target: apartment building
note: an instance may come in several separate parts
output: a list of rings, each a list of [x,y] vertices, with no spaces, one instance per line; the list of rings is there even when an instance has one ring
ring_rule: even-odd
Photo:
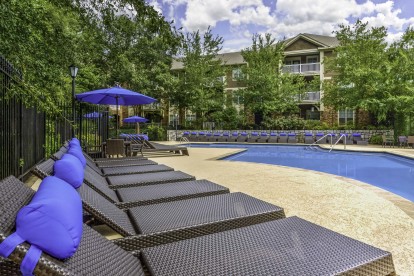
[[[296,36],[285,40],[284,52],[285,56],[284,63],[281,68],[282,72],[294,74],[300,74],[308,82],[317,79],[321,82],[331,79],[332,75],[325,71],[323,60],[334,55],[334,49],[340,44],[336,37],[311,34],[299,34]],[[318,120],[332,124],[344,125],[354,121],[355,114],[353,110],[333,110],[324,106],[321,102],[323,95],[322,86],[314,91],[308,91],[299,98],[300,117],[309,120]],[[229,97],[232,97],[235,108],[242,108],[242,102],[236,97],[237,93],[232,93],[245,86],[237,80],[242,71],[241,67],[247,65],[240,52],[218,54],[217,58],[222,60],[224,66],[228,66],[227,75],[222,77],[225,84],[225,91]],[[172,70],[182,70],[184,65],[176,60],[172,66]],[[174,121],[174,115],[170,114],[169,122]],[[188,114],[191,121],[195,115]]]

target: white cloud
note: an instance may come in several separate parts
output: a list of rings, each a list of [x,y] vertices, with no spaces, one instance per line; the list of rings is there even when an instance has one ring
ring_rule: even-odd
[[[239,43],[244,45],[246,41],[251,42],[251,34],[257,32],[270,32],[277,38],[290,37],[302,33],[308,33],[330,35],[341,24],[349,24],[359,18],[364,22],[368,21],[371,27],[385,26],[388,30],[389,35],[388,40],[392,41],[398,37],[403,30],[409,26],[414,26],[414,17],[408,18],[402,18],[400,9],[394,7],[394,1],[388,0],[368,0],[360,4],[353,0],[283,0],[271,1],[257,0],[150,0],[149,4],[153,5],[157,10],[163,8],[166,18],[173,20],[181,24],[185,31],[206,30],[209,25],[213,28],[213,32],[220,33],[225,39],[224,48],[232,48]],[[230,25],[228,29],[223,30],[223,24],[219,22],[226,22]]]
[[[250,24],[262,25],[269,24],[274,20],[270,15],[270,8],[264,5],[261,0],[188,0],[185,16],[181,22],[183,26],[186,30],[193,31],[199,29],[204,30],[209,26],[215,27],[218,21],[229,21],[231,25]]]

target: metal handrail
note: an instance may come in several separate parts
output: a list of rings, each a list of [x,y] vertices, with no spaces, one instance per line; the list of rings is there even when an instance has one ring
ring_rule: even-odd
[[[181,143],[186,142],[186,143],[190,142],[187,137],[182,137],[184,136],[180,137],[179,143],[180,142]]]
[[[310,145],[309,144],[308,148],[312,149],[312,146],[315,145],[320,141],[328,136],[329,136],[331,137],[330,142],[331,140],[331,148],[332,148],[332,134],[327,134],[323,136],[319,139]]]
[[[345,138],[344,141],[344,149],[346,149],[346,139],[347,139],[346,134],[342,134],[338,139],[333,146],[331,144],[331,149],[328,151],[331,152],[332,150],[338,143],[342,138],[343,137]]]

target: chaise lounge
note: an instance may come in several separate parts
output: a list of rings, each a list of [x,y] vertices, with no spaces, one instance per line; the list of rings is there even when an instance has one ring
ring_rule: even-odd
[[[84,223],[82,238],[76,252],[70,257],[62,260],[45,253],[42,254],[34,269],[34,275],[186,275],[296,275],[305,273],[309,275],[370,275],[394,275],[395,271],[390,253],[349,238],[296,217],[291,217],[221,232],[159,246],[142,249],[140,253],[136,252],[127,252],[103,237]],[[20,209],[30,202],[35,192],[12,176],[0,181],[0,206],[8,206],[0,215],[0,242],[10,235],[15,226],[15,217]],[[31,244],[25,242],[20,245],[7,257],[0,257],[0,272],[5,275],[20,275],[19,267]]]

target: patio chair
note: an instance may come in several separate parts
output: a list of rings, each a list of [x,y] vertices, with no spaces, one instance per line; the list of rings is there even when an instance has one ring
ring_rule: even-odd
[[[399,136],[398,139],[398,143],[399,145],[397,146],[402,147],[404,148],[408,146],[408,140],[407,136]]]
[[[206,196],[220,194],[229,193],[229,189],[207,180],[198,180],[174,182],[159,186],[157,184],[145,186],[140,186],[127,188],[111,189],[108,185],[104,177],[90,168],[85,169],[84,183],[89,186],[101,195],[121,209],[125,209],[138,206],[179,200]],[[33,173],[39,177],[44,178],[53,174],[54,161],[50,159],[41,163],[34,169]]]
[[[279,134],[279,137],[278,142],[281,143],[287,143],[288,141],[288,137],[286,133],[283,132]]]
[[[286,142],[291,143],[296,143],[298,142],[296,133],[291,132],[291,133],[288,134],[288,141]]]
[[[160,153],[164,153],[176,155],[187,155],[188,157],[189,153],[187,147],[182,146],[168,145],[164,145],[159,143],[147,141],[148,140],[143,140],[144,145],[142,149],[142,155],[145,153],[153,153],[157,152]]]
[[[223,132],[221,136],[217,137],[217,142],[227,142],[230,136],[230,133],[228,132]]]
[[[192,142],[197,142],[198,140],[197,132],[193,131],[190,133],[190,137],[189,135],[188,139],[191,143]]]
[[[269,135],[267,132],[261,132],[256,142],[259,143],[267,143]]]
[[[388,134],[383,134],[382,137],[382,147],[386,147],[388,144],[390,147],[394,147],[394,137],[392,135]]]
[[[139,250],[146,247],[158,245],[208,234],[223,231],[285,217],[283,209],[277,206],[265,202],[242,193],[229,193],[154,204],[126,209],[121,209],[88,185],[81,185],[78,190],[82,198],[84,210],[96,220],[105,224],[127,238],[115,241],[128,250]]]
[[[326,138],[326,143],[330,144],[334,144],[337,140],[337,137],[335,133],[330,133],[330,135],[326,136],[327,140]]]
[[[198,131],[198,142],[205,142],[206,140],[206,133],[204,131],[200,131],[199,133]]]
[[[103,167],[96,165],[94,161],[88,155],[84,153],[85,160],[87,165],[101,175],[106,177],[107,176],[119,175],[132,174],[137,174],[151,172],[168,171],[172,171],[173,168],[163,165],[158,165],[158,163],[148,160],[143,160],[132,162],[131,160],[127,160],[123,161],[130,165],[123,164],[121,167],[119,163],[116,167],[103,166]],[[59,160],[66,152],[60,150],[54,154],[50,157],[55,160]]]
[[[326,144],[327,142],[326,136],[325,138],[322,138],[326,135],[322,132],[317,132],[315,135],[315,140],[316,144]]]
[[[182,137],[184,137],[188,139],[189,139],[190,135],[190,132],[186,131],[184,131],[182,135]]]
[[[258,132],[254,131],[253,131],[247,139],[247,142],[250,143],[256,143],[258,138],[259,138],[259,136]]]
[[[408,146],[413,148],[414,146],[414,136],[408,136],[407,139],[407,144]]]
[[[304,137],[304,143],[307,144],[313,144],[314,142],[314,140],[313,133],[309,132],[305,132]]]
[[[395,271],[391,254],[387,252],[344,236],[296,217],[291,217],[262,223],[159,246],[141,249],[142,258],[138,258],[138,252],[127,252],[102,236],[88,226],[84,224],[82,238],[79,247],[73,256],[60,261],[44,252],[35,268],[34,275],[144,275],[144,270],[155,275],[247,275],[251,274],[264,275],[296,274],[305,271],[310,275],[359,274],[394,275]],[[9,206],[0,215],[0,243],[7,237],[15,226],[15,218],[19,210],[30,201],[35,192],[12,176],[0,181],[0,206]],[[0,257],[0,271],[5,275],[20,275],[19,267],[30,245],[25,242],[18,246],[7,259]]]
[[[231,134],[231,135],[228,139],[229,142],[238,142],[239,134],[240,136],[239,132],[236,131]]]
[[[209,141],[212,142],[217,142],[220,137],[221,137],[222,133],[220,132],[216,132],[213,134],[214,135],[210,137]]]
[[[128,188],[126,187],[146,186],[156,184],[160,184],[173,182],[188,181],[195,180],[195,177],[180,171],[163,171],[159,172],[152,172],[137,174],[118,175],[105,177],[105,182],[109,188],[113,189]],[[33,167],[31,171],[33,174],[41,178],[43,178],[49,175],[53,172],[53,167],[54,161],[52,159],[48,159],[43,162]],[[85,172],[89,170],[93,170],[94,169],[88,166],[85,168]],[[97,173],[99,174],[99,171],[94,170]]]
[[[238,136],[237,142],[247,142],[248,136],[248,134],[244,131],[242,132],[241,133],[239,137]]]
[[[110,158],[115,156],[117,157],[122,156],[126,156],[126,153],[123,139],[108,139],[106,143],[105,156]]]
[[[361,133],[352,133],[351,140],[352,138],[352,143],[354,144],[358,144],[359,141],[362,141],[362,138]]]
[[[213,140],[213,133],[211,132],[207,132],[206,135],[206,142],[212,142]]]
[[[268,143],[277,143],[278,141],[278,137],[277,133],[273,132],[271,132],[268,139]]]

